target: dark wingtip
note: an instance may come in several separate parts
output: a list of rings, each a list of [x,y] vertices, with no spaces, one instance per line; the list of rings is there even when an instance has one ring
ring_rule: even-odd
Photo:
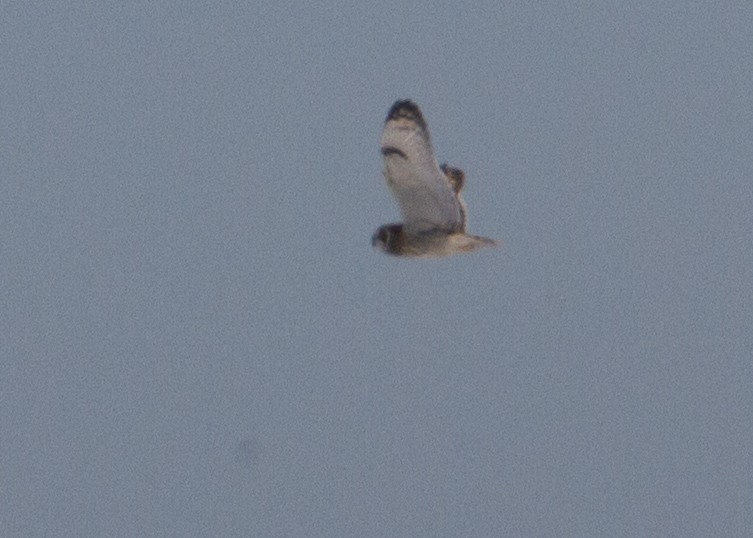
[[[391,119],[405,115],[421,115],[418,107],[412,100],[407,99],[405,100],[397,100],[391,107],[388,113],[387,119]]]
[[[405,118],[414,121],[424,127],[426,125],[419,107],[412,100],[398,100],[393,104],[388,113],[386,121],[389,121],[394,119]]]

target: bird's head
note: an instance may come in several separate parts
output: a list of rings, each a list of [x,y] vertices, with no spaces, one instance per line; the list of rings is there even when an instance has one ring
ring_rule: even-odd
[[[400,224],[388,224],[379,227],[372,237],[372,246],[386,253],[396,255],[400,253],[400,249],[403,242],[403,226]]]

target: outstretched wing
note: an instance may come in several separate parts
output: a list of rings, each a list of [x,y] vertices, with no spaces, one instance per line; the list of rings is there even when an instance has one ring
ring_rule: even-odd
[[[460,208],[461,231],[465,231],[467,222],[467,212],[466,205],[462,197],[461,192],[465,182],[465,175],[463,171],[457,168],[451,167],[445,163],[440,166],[441,170],[445,175],[454,193]]]
[[[451,232],[460,231],[464,228],[463,217],[464,211],[448,178],[439,167],[435,158],[427,126],[425,121],[417,105],[410,101],[398,101],[391,107],[386,120],[381,141],[381,150],[385,164],[385,175],[388,185],[396,198],[402,214],[405,228],[410,232],[415,233],[435,229],[441,229]]]

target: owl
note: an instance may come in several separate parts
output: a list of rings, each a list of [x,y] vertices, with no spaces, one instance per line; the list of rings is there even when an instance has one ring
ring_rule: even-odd
[[[379,227],[372,237],[372,245],[382,251],[392,255],[420,258],[433,258],[468,252],[499,244],[495,240],[466,233],[466,207],[461,195],[465,179],[463,171],[443,164],[439,166],[435,157],[427,125],[417,105],[410,100],[401,100],[394,103],[387,116],[381,139],[381,151],[384,161],[384,175],[388,186],[397,200],[403,219],[402,223],[387,224]]]

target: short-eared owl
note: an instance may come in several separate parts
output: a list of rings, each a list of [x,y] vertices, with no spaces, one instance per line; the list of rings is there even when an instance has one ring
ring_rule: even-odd
[[[444,164],[440,167],[436,161],[427,125],[417,105],[408,99],[394,102],[388,114],[381,140],[381,150],[384,160],[386,181],[398,203],[404,222],[399,224],[389,224],[381,226],[372,237],[372,245],[389,254],[416,257],[438,257],[468,252],[487,246],[493,246],[498,243],[492,239],[466,234],[466,209],[460,194],[465,179],[462,171]]]

